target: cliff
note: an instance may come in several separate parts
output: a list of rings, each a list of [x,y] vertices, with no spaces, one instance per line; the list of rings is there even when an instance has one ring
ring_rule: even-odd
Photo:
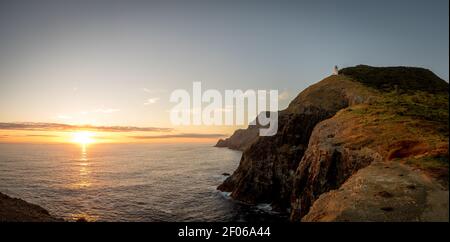
[[[233,135],[228,138],[224,139],[220,139],[215,146],[216,147],[227,147],[231,149],[239,150],[243,151],[255,141],[259,135],[259,130],[257,126],[255,125],[249,125],[248,129],[239,129],[234,132]]]
[[[371,97],[360,83],[351,81],[342,76],[331,76],[306,89],[295,98],[286,110],[280,111],[278,132],[275,136],[265,137],[258,137],[244,151],[238,169],[217,188],[223,191],[232,192],[231,197],[248,203],[267,202],[272,202],[274,206],[283,209],[289,207],[294,175],[300,160],[306,150],[311,133],[317,123],[333,116],[337,111],[350,105],[363,102]]]
[[[244,150],[239,167],[218,189],[230,192],[233,198],[248,203],[270,202],[277,209],[291,208],[291,219],[297,221],[303,218],[320,195],[341,188],[350,177],[361,169],[376,163],[391,162],[404,163],[422,170],[432,177],[439,179],[448,177],[448,83],[440,79],[430,71],[424,69],[401,67],[379,68],[364,66],[343,69],[339,75],[328,77],[300,93],[291,103],[286,110],[280,111],[278,135],[270,137],[258,137]],[[364,220],[364,218],[353,217],[353,220]],[[449,186],[444,184],[444,190]]]
[[[12,198],[0,192],[0,222],[62,222],[62,219],[58,219],[50,215],[48,211],[41,207],[37,205],[29,203],[21,199],[16,198]]]
[[[394,162],[387,164],[383,162],[373,162],[372,164],[358,171],[352,176],[338,189],[332,190],[319,196],[307,214],[300,220],[306,222],[348,221],[401,222],[411,222],[416,221],[429,222],[449,222],[449,216],[448,210],[449,202],[449,195],[448,190],[434,180],[423,175],[421,171],[398,162]]]

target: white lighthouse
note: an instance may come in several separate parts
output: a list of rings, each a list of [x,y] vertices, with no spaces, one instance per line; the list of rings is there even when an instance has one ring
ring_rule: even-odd
[[[339,69],[337,65],[335,65],[333,71],[333,75],[338,75],[339,73]]]

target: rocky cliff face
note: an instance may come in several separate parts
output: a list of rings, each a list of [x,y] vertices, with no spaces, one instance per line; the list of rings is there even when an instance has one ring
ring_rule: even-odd
[[[331,118],[323,121],[316,126],[311,136],[307,151],[300,161],[299,166],[294,176],[293,191],[291,201],[292,208],[291,220],[298,221],[308,214],[312,205],[323,194],[341,187],[354,174],[359,170],[373,163],[379,164],[384,162],[386,167],[392,167],[391,162],[415,162],[421,169],[431,171],[431,176],[446,174],[443,179],[448,179],[448,131],[445,131],[449,120],[438,116],[432,118],[434,106],[439,107],[442,116],[448,116],[448,94],[427,94],[425,99],[418,98],[424,93],[418,94],[414,92],[404,94],[396,93],[392,95],[379,93],[376,101],[363,104],[353,105],[340,111]],[[378,181],[378,186],[386,182],[384,179],[360,178],[360,187],[375,187],[374,182]],[[373,212],[373,218],[361,217],[360,220],[369,221],[378,221],[378,212]],[[393,188],[405,204],[410,197],[401,195],[398,191],[406,188]],[[407,178],[399,172],[400,178],[396,176],[388,179],[398,181],[407,182]],[[320,218],[321,210],[316,208],[314,216],[309,216],[307,221],[315,221],[310,218]],[[380,169],[371,169],[374,174],[364,173],[364,176],[374,175]],[[410,221],[411,217],[404,212],[403,220]],[[323,201],[319,207],[330,209]],[[350,187],[362,190],[353,183]],[[348,206],[340,209],[347,211],[351,210]],[[367,203],[370,199],[361,195]],[[423,202],[417,200],[416,203],[420,203],[425,206]],[[421,105],[421,109],[413,110]],[[387,203],[383,199],[379,203]],[[420,215],[420,210],[414,212]],[[439,187],[431,190],[438,191]],[[352,194],[352,190],[346,192]],[[348,197],[339,196],[343,199]],[[408,105],[406,109],[401,108]],[[443,122],[439,120],[448,120]]]
[[[390,68],[377,68],[365,66],[356,67],[343,69],[344,74],[329,77],[306,89],[293,100],[287,109],[279,112],[279,129],[277,135],[270,137],[259,137],[246,141],[247,146],[237,146],[244,150],[240,164],[236,171],[217,188],[223,191],[229,191],[234,199],[250,203],[270,202],[276,208],[284,209],[291,206],[291,220],[299,221],[309,212],[312,205],[322,195],[340,188],[359,170],[374,163],[379,164],[383,162],[402,162],[431,171],[435,177],[442,176],[448,180],[448,84],[426,69],[398,67]],[[331,209],[325,204],[329,199],[322,199],[321,205],[315,206],[314,215],[309,216],[307,221],[318,221],[322,214],[321,209]],[[240,130],[236,137],[251,134],[254,130]],[[333,217],[332,212],[328,211],[328,218]],[[352,220],[365,220],[354,216]],[[362,179],[373,183],[373,179]],[[233,148],[233,146],[223,143],[223,145]]]
[[[291,192],[291,185],[293,174],[298,164],[296,157],[301,157],[305,151],[309,136],[312,129],[316,123],[330,116],[331,113],[315,108],[311,108],[308,114],[290,114],[283,111],[279,117],[279,130],[277,135],[272,137],[260,137],[252,143],[250,147],[244,151],[238,168],[218,189],[224,191],[232,192],[231,196],[236,199],[249,203],[264,202],[273,202],[275,206],[284,207],[289,206],[289,196]]]
[[[280,111],[279,116],[279,128],[276,136],[266,137],[257,137],[244,152],[238,169],[218,187],[219,190],[231,192],[233,198],[249,203],[270,202],[277,208],[286,208],[290,206],[290,200],[294,175],[300,161],[307,147],[311,133],[317,123],[331,117],[339,110],[355,103],[363,102],[368,95],[362,95],[363,89],[359,83],[351,81],[343,76],[331,76],[304,90],[289,106],[286,110]],[[245,132],[254,132],[250,129],[246,131],[240,131],[240,135]]]
[[[29,203],[21,199],[16,198],[12,198],[0,192],[0,222],[63,222],[64,220],[56,218],[50,215],[48,211],[41,207],[37,205]]]
[[[291,220],[298,220],[309,212],[309,208],[320,194],[339,188],[353,173],[375,161],[380,161],[383,159],[376,151],[368,149],[361,149],[365,144],[354,144],[358,142],[342,142],[342,137],[354,132],[350,129],[355,123],[349,120],[334,118],[334,117],[320,123],[316,126],[310,139],[307,151],[300,161],[299,166],[294,176],[292,199],[291,202],[292,207]]]
[[[242,151],[249,147],[258,137],[259,135],[259,130],[257,126],[255,125],[249,125],[248,129],[242,129],[236,130],[233,134],[233,135],[228,138],[224,139],[220,139],[215,146],[216,147],[227,147],[231,149],[237,150],[241,150]]]
[[[388,164],[381,162],[372,162],[370,165],[358,171],[353,175],[339,188],[320,195],[308,212],[300,221],[305,222],[352,221],[395,222],[416,221],[439,222],[449,222],[449,191],[433,180],[422,174],[420,170],[414,169],[397,162],[392,162]]]

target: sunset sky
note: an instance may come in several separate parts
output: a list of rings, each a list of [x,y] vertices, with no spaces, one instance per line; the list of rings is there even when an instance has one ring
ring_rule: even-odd
[[[428,68],[448,82],[449,76],[448,0],[426,1],[253,1],[139,1],[20,1],[0,1],[0,142],[25,142],[30,141],[69,142],[77,131],[89,129],[98,141],[148,141],[175,138],[179,140],[212,139],[231,134],[236,127],[212,127],[200,126],[174,127],[169,120],[169,111],[175,104],[169,102],[169,95],[175,89],[192,90],[192,82],[201,81],[204,89],[217,89],[222,92],[226,89],[279,89],[280,108],[284,108],[301,90],[331,74],[333,65],[346,66],[365,64],[379,66],[418,66]],[[23,122],[53,123],[49,124],[18,124]]]

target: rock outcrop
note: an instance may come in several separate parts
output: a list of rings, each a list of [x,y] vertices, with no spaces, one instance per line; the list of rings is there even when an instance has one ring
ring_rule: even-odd
[[[322,198],[329,194],[334,194],[337,189],[350,187],[344,184],[353,180],[353,175],[365,167],[386,162],[408,163],[410,167],[417,167],[423,171],[430,171],[434,177],[448,177],[448,84],[428,70],[417,68],[398,67],[388,68],[378,68],[364,66],[343,69],[340,74],[328,77],[300,93],[290,104],[287,109],[279,112],[279,132],[273,137],[257,137],[246,141],[246,146],[238,146],[243,152],[239,168],[219,186],[219,190],[230,192],[233,198],[248,203],[271,203],[277,209],[291,208],[291,220],[298,221],[305,217],[304,221],[321,221],[322,211],[332,221],[347,220],[345,216],[331,214],[334,208],[327,205],[333,198]],[[240,130],[238,135],[229,139],[239,139],[255,131],[250,128],[246,130]],[[366,217],[352,216],[351,221],[371,221]],[[367,183],[360,186],[370,186],[376,179],[359,179]],[[233,148],[237,147],[225,142],[221,145]],[[404,217],[403,220],[410,221],[411,217]],[[342,200],[347,196],[335,196]],[[349,212],[349,206],[341,209]],[[320,198],[320,205],[314,204]],[[313,205],[312,215],[308,215]],[[336,206],[340,201],[333,201]],[[406,200],[408,196],[400,196]],[[374,222],[380,220],[373,217]],[[365,177],[371,174],[363,173]]]
[[[37,205],[29,203],[21,199],[16,198],[12,198],[0,192],[0,221],[3,222],[61,222],[64,220],[56,218],[49,214],[49,212],[43,208]]]
[[[310,207],[320,194],[339,188],[353,173],[370,164],[375,161],[382,161],[382,156],[374,150],[364,146],[368,145],[358,141],[354,142],[342,142],[343,138],[349,134],[355,135],[353,128],[357,123],[347,120],[334,117],[317,124],[311,136],[307,151],[300,161],[299,166],[294,176],[293,190],[291,203],[292,207],[291,220],[298,220],[303,216],[308,213]]]
[[[449,222],[449,191],[441,185],[421,174],[421,172],[396,162],[391,162],[387,164],[383,162],[374,162],[367,167],[360,170],[348,179],[340,188],[321,195],[311,208],[309,212],[302,219],[303,222],[352,221],[381,222],[391,222],[395,221],[402,222],[412,222],[416,221],[427,222]]]
[[[249,147],[257,138],[259,135],[259,130],[257,126],[255,125],[249,125],[248,129],[239,129],[234,132],[233,135],[228,138],[224,139],[220,139],[215,146],[216,147],[227,147],[231,149],[237,150],[241,150],[242,151]]]
[[[361,84],[352,81],[342,76],[331,76],[306,89],[295,98],[286,110],[280,111],[278,132],[275,136],[265,137],[257,137],[243,153],[240,164],[236,171],[219,186],[219,190],[230,192],[232,197],[241,201],[249,203],[264,202],[271,202],[274,207],[283,209],[289,207],[294,174],[303,155],[308,145],[310,135],[317,123],[333,116],[337,111],[350,105],[363,102],[371,96],[367,94]],[[253,132],[252,128],[238,132],[241,136],[246,132]],[[230,140],[236,138],[232,136]]]

